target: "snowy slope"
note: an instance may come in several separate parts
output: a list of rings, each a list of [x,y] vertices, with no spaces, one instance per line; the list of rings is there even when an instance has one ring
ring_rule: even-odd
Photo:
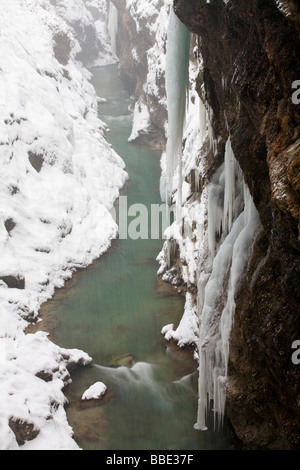
[[[52,344],[44,333],[24,335],[28,319],[37,318],[40,305],[52,296],[56,288],[61,287],[77,268],[86,266],[108,249],[111,239],[116,235],[117,227],[109,212],[127,176],[124,170],[124,163],[105,140],[105,125],[97,118],[97,102],[94,90],[89,81],[89,74],[75,58],[80,48],[69,25],[58,14],[57,2],[46,0],[0,0],[1,47],[0,52],[0,154],[1,163],[0,184],[0,364],[1,387],[0,396],[0,449],[18,449],[22,438],[15,439],[19,431],[36,438],[21,448],[66,449],[77,448],[63,410],[64,397],[61,390],[68,377],[68,363],[88,363],[91,359],[81,351],[66,351]]]

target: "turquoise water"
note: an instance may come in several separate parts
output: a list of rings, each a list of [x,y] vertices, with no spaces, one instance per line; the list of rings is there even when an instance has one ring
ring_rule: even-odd
[[[177,325],[183,313],[184,299],[170,288],[157,280],[158,265],[156,258],[162,247],[162,240],[128,240],[114,240],[108,253],[90,267],[77,275],[48,307],[48,315],[56,318],[57,326],[53,334],[56,343],[63,347],[83,349],[93,358],[93,366],[77,370],[72,376],[72,384],[65,390],[69,403],[67,410],[68,420],[74,431],[75,439],[83,450],[186,450],[227,448],[231,444],[224,431],[220,433],[209,432],[201,433],[193,429],[197,413],[197,377],[196,366],[189,356],[167,348],[160,332],[163,326],[170,323]],[[99,104],[99,115],[109,126],[108,140],[124,160],[130,178],[123,191],[128,198],[128,204],[141,203],[150,208],[150,204],[159,204],[160,152],[128,143],[131,127],[132,114],[128,111],[131,102],[119,79],[117,66],[92,69],[94,86],[101,97],[106,98],[108,102]],[[80,400],[81,394],[96,381],[104,381],[108,388],[106,399],[101,403],[90,403],[85,407]]]

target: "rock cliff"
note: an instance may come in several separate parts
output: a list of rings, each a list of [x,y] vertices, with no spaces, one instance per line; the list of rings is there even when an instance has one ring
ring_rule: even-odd
[[[245,0],[213,1],[195,0],[174,0],[174,12],[197,38],[198,50],[203,62],[196,80],[196,88],[200,96],[210,109],[210,120],[216,148],[213,154],[210,150],[206,152],[206,177],[209,181],[213,172],[223,160],[225,143],[230,136],[232,148],[259,214],[263,229],[256,239],[247,272],[241,281],[235,294],[235,314],[230,339],[226,412],[242,445],[248,448],[300,448],[299,365],[292,364],[292,342],[300,337],[299,325],[300,219],[299,169],[300,157],[300,105],[292,99],[294,82],[300,79],[299,3],[293,1],[255,0],[249,3]]]

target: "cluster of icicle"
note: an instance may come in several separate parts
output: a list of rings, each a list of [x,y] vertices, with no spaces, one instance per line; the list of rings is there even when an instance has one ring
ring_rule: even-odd
[[[199,377],[198,410],[196,429],[206,430],[206,417],[208,408],[213,400],[215,427],[223,422],[225,406],[230,334],[235,310],[235,293],[240,279],[246,271],[253,244],[260,225],[259,217],[237,161],[233,153],[230,138],[228,138],[225,150],[224,162],[213,176],[208,193],[208,219],[207,238],[211,267],[208,275],[198,272],[197,288],[198,286],[197,307],[200,328],[198,349],[199,359]],[[168,135],[166,157],[167,201],[172,201],[172,193],[175,187],[177,191],[176,210],[176,224],[180,225],[182,200],[181,192],[182,184],[182,142],[187,103],[190,34],[171,9],[168,33],[166,68],[166,83],[168,114]],[[216,145],[211,126],[211,109],[200,102],[201,126],[201,142],[206,137],[210,139],[211,149],[215,152]],[[167,251],[172,250],[172,241],[167,240]]]
[[[224,163],[215,174],[209,188],[208,205],[208,245],[212,262],[212,270],[208,278],[198,275],[198,289],[197,308],[200,326],[198,351],[199,355],[199,373],[198,414],[195,429],[206,430],[206,416],[209,405],[213,400],[213,405],[215,420],[215,426],[222,424],[224,416],[226,397],[226,387],[228,374],[229,342],[235,310],[235,295],[239,281],[245,274],[253,245],[260,226],[259,216],[249,191],[243,179],[242,173],[234,156],[229,138],[226,144]],[[221,312],[218,307],[223,304]]]

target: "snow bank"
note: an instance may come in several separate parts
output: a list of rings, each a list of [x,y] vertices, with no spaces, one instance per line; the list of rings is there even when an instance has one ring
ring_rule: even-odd
[[[63,406],[65,401],[62,391],[63,387],[69,380],[68,368],[76,363],[87,364],[92,360],[83,351],[65,350],[51,343],[44,332],[26,336],[24,332],[29,320],[37,319],[40,305],[51,298],[56,288],[62,287],[65,281],[71,277],[75,269],[85,267],[107,250],[111,240],[117,234],[117,227],[109,212],[127,177],[123,162],[105,140],[105,126],[98,118],[95,92],[89,81],[89,74],[75,58],[80,50],[72,29],[58,14],[62,2],[46,0],[0,0],[1,47],[0,52],[0,155],[2,170],[0,176],[0,240],[1,248],[0,271],[0,360],[1,366],[0,449],[73,449],[78,447],[72,439],[72,431],[67,422]],[[71,24],[83,3],[78,0],[65,3],[64,16],[68,16]]]

